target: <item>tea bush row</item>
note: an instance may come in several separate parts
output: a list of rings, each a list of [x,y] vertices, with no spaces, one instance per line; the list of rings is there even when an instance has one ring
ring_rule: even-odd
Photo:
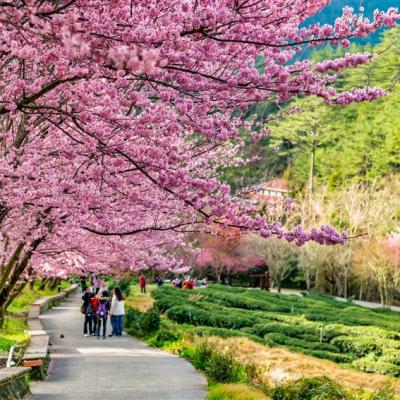
[[[356,368],[367,371],[390,374],[396,376],[400,375],[398,370],[400,347],[400,334],[394,330],[387,329],[382,326],[392,327],[396,321],[399,327],[400,315],[381,311],[368,310],[342,303],[323,296],[308,296],[303,298],[298,296],[286,296],[249,289],[231,288],[215,285],[205,289],[188,291],[171,288],[163,288],[154,292],[157,307],[170,319],[178,323],[196,326],[196,331],[211,332],[222,337],[235,336],[247,336],[269,345],[282,345],[292,350],[337,362],[351,364]],[[371,323],[370,315],[374,315],[372,320],[384,316],[385,321],[380,327],[364,326]],[[312,314],[301,314],[302,307],[307,310],[312,310]],[[334,321],[346,319],[346,324],[341,324]],[[359,325],[350,325],[356,321]]]

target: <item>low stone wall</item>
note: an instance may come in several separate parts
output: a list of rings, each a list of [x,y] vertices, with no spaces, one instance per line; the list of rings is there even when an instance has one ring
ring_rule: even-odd
[[[58,304],[72,293],[78,288],[78,284],[73,284],[68,288],[63,290],[56,295],[42,298],[34,302],[30,307],[28,314],[28,319],[27,323],[29,328],[28,332],[31,338],[29,345],[23,357],[23,367],[32,367],[31,374],[32,379],[43,379],[46,375],[48,363],[49,335],[43,328],[39,316],[50,308]]]
[[[23,400],[27,399],[31,395],[28,382],[28,375],[31,368],[15,367],[13,368],[6,368],[0,370],[0,400]]]

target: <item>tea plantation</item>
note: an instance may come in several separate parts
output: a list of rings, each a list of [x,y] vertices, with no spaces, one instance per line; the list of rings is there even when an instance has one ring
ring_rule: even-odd
[[[200,335],[235,336],[245,336],[269,346],[285,346],[290,350],[348,365],[363,371],[380,373],[400,377],[400,314],[386,310],[373,310],[354,305],[337,301],[329,297],[316,295],[298,296],[293,295],[289,296],[265,292],[255,289],[232,288],[216,285],[207,288],[188,291],[167,287],[156,290],[153,294],[156,306],[168,319],[192,327],[193,331]]]

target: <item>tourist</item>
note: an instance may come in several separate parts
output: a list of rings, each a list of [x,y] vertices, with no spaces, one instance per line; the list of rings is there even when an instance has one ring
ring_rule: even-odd
[[[163,280],[158,274],[155,279],[157,286],[160,287],[163,285]]]
[[[175,282],[175,287],[181,289],[182,289],[183,285],[183,282],[181,278],[179,277],[178,277]]]
[[[89,335],[92,331],[92,325],[93,309],[91,305],[91,290],[88,286],[87,288],[86,286],[84,294],[82,296],[83,303],[81,307],[81,311],[85,318],[84,319],[84,327],[83,332],[85,337],[89,336],[88,333],[89,332]],[[89,330],[88,329],[89,326]]]
[[[113,333],[116,337],[122,336],[123,322],[123,316],[125,315],[124,302],[124,298],[121,291],[119,287],[116,287],[113,292],[113,295],[111,303],[110,314],[112,319]]]
[[[183,288],[186,289],[192,289],[194,288],[192,279],[189,277],[184,281],[183,286]]]
[[[80,279],[81,289],[82,289],[82,293],[85,293],[87,286],[86,280],[86,276],[82,275],[81,275],[79,279]]]
[[[141,291],[142,294],[146,294],[146,279],[144,275],[142,274],[140,274],[139,281],[139,283]]]
[[[97,312],[97,339],[100,339],[100,335],[101,325],[103,325],[102,333],[104,334],[102,336],[104,340],[106,337],[106,328],[108,315],[110,308],[110,304],[108,292],[105,289],[102,293],[101,291],[101,296],[99,299],[99,304]]]
[[[97,313],[99,305],[99,300],[95,293],[91,293],[91,303],[93,310],[93,318],[91,335],[95,336],[97,331],[97,321],[98,323]]]

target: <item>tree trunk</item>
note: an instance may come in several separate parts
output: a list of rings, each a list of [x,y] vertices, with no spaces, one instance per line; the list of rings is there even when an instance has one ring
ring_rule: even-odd
[[[19,292],[27,282],[20,282],[19,279],[26,269],[31,258],[34,252],[44,239],[43,236],[32,241],[29,248],[21,258],[22,251],[25,246],[25,243],[19,243],[10,259],[1,274],[0,283],[0,313],[2,318],[4,322],[4,315],[7,308],[11,301]]]
[[[43,278],[41,281],[40,285],[38,289],[40,291],[46,290],[45,289],[45,288],[50,279],[51,278]]]
[[[53,291],[54,290],[56,289],[59,284],[61,280],[62,279],[57,278],[53,278],[53,280],[49,285],[49,289]]]
[[[0,329],[3,329],[4,325],[6,309],[5,307],[0,307]]]
[[[315,125],[314,125],[312,131],[312,135],[311,156],[310,162],[309,183],[309,193],[311,197],[314,191],[314,184],[315,168],[316,148],[317,129]]]

